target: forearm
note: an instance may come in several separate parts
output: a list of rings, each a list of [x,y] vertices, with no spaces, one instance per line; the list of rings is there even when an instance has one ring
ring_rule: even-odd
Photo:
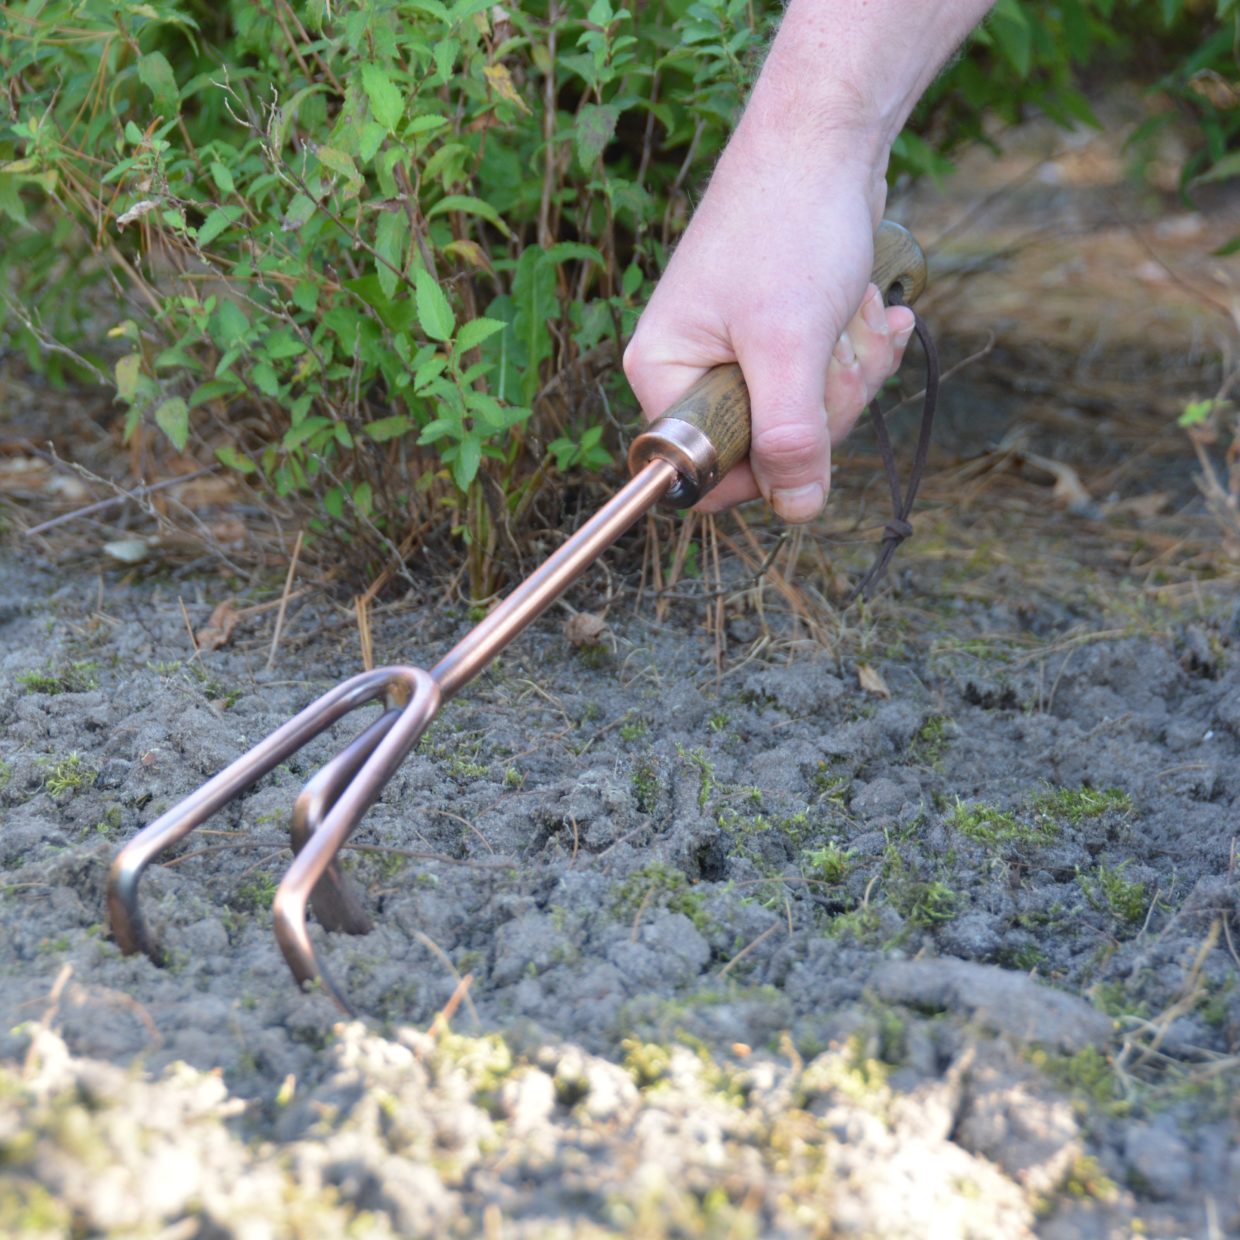
[[[843,144],[881,176],[892,144],[920,96],[968,34],[990,9],[993,0],[947,0],[941,4],[920,0],[791,0],[734,139],[743,148],[759,149],[780,156],[803,151],[809,156],[824,146],[835,155]]]

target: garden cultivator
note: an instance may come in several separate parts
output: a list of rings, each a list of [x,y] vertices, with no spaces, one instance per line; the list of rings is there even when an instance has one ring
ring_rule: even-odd
[[[291,829],[294,860],[279,885],[273,906],[275,931],[281,950],[299,984],[318,980],[344,1011],[353,1013],[348,1000],[318,960],[306,923],[309,903],[325,928],[365,934],[371,924],[345,883],[336,861],[339,851],[441,707],[480,672],[622,534],[659,501],[688,508],[749,453],[749,400],[738,365],[710,371],[678,404],[636,438],[629,453],[632,480],[429,671],[409,666],[384,667],[357,675],[329,691],[176,806],[151,823],[117,854],[108,879],[108,908],[114,936],[126,954],[141,950],[157,962],[160,955],[140,913],[139,884],[148,864],[347,713],[370,702],[381,702],[384,712],[310,780],[294,804]],[[925,260],[911,234],[886,221],[878,232],[873,280],[889,299],[912,302],[924,288]],[[919,319],[917,329],[928,357],[927,403],[913,473],[903,497],[900,493],[885,427],[876,411],[875,424],[896,510],[877,568],[881,571],[897,542],[908,533],[907,517],[925,458],[938,374],[932,351]]]

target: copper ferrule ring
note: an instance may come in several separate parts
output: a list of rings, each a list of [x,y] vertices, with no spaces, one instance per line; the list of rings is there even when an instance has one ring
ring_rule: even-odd
[[[665,493],[662,502],[676,508],[687,508],[692,506],[717,485],[719,478],[717,451],[708,436],[694,424],[675,417],[663,417],[654,422],[649,428],[633,440],[628,453],[629,472],[635,475],[652,460],[663,459],[677,470],[678,480]]]

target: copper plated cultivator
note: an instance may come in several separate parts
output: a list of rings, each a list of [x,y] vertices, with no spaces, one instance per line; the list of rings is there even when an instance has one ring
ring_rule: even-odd
[[[661,500],[682,508],[694,504],[749,452],[749,400],[738,365],[712,369],[681,401],[634,439],[629,455],[632,479],[430,670],[396,665],[361,673],[329,691],[176,806],[147,826],[117,854],[109,874],[107,902],[114,938],[126,954],[141,950],[157,962],[160,955],[140,913],[139,884],[148,864],[347,713],[370,702],[381,702],[384,711],[308,782],[293,807],[291,830],[295,858],[278,887],[273,906],[275,934],[287,962],[300,985],[317,979],[344,1011],[352,1013],[350,1003],[319,962],[307,926],[308,903],[325,928],[365,934],[371,924],[350,892],[335,861],[339,851],[441,707],[482,670],[624,532]],[[889,299],[912,303],[926,285],[925,261],[916,241],[902,227],[885,221],[878,232],[873,280]],[[900,497],[884,426],[879,441],[897,509],[888,538],[903,536],[929,429],[926,417],[908,495]],[[932,363],[926,392],[932,394],[937,371]]]

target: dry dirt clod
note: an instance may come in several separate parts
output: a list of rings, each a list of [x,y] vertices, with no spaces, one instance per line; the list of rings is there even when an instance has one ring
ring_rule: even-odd
[[[610,638],[610,630],[602,616],[585,612],[578,612],[568,618],[564,623],[563,632],[570,644],[579,649],[597,647],[606,644]]]

